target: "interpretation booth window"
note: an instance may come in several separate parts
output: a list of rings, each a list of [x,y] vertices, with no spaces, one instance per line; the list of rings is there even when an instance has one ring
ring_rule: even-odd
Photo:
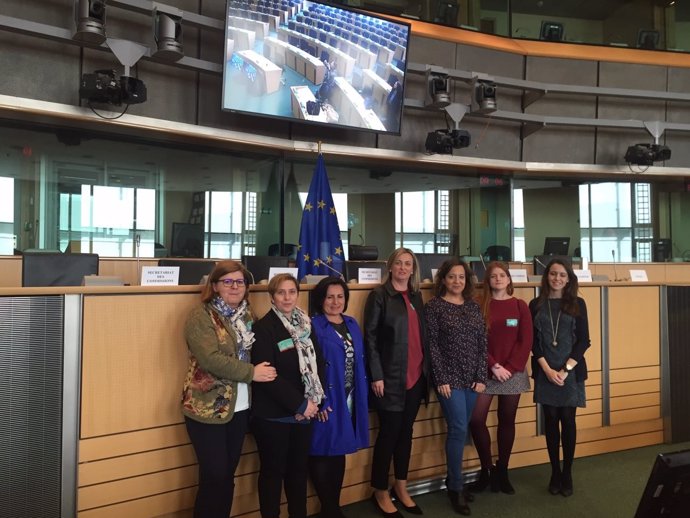
[[[0,255],[12,255],[15,247],[14,220],[14,178],[0,177]]]

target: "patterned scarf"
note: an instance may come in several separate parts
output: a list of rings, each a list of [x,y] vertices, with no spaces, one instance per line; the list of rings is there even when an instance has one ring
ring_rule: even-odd
[[[324,398],[325,394],[318,375],[315,349],[310,338],[311,330],[311,322],[307,314],[298,308],[293,309],[290,320],[272,304],[272,309],[279,318],[290,335],[298,353],[300,371],[305,388],[305,397],[310,400],[319,405]]]
[[[251,330],[251,322],[247,323],[245,320],[249,307],[248,302],[244,299],[237,308],[233,308],[226,303],[220,296],[216,295],[209,303],[216,311],[230,322],[231,326],[235,333],[238,347],[238,358],[242,361],[249,362],[252,345],[255,340],[254,334]]]

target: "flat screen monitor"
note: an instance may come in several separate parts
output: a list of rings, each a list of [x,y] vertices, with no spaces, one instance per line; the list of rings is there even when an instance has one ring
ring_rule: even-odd
[[[178,222],[172,222],[172,233],[170,255],[173,257],[183,257],[200,258],[204,257],[204,227],[199,224],[184,223]]]
[[[307,0],[260,0],[256,3],[245,0],[227,0],[223,76],[222,109],[230,111],[323,125],[331,125],[400,135],[410,25],[400,21],[392,21],[372,14]]]
[[[158,262],[158,266],[175,267],[179,267],[178,285],[196,285],[200,284],[204,276],[210,274],[217,262],[208,260],[203,261],[189,260],[161,259]]]
[[[568,255],[569,251],[570,237],[546,237],[545,239],[543,253],[545,255]]]
[[[678,452],[658,454],[651,471],[647,484],[643,493],[636,512],[633,518],[654,518],[658,517],[671,518],[687,518],[690,507],[690,449]]]
[[[251,273],[255,283],[258,284],[260,281],[268,279],[270,268],[275,267],[285,268],[289,266],[289,257],[283,256],[254,256],[242,255],[242,262],[247,269]]]
[[[448,254],[426,253],[417,253],[416,255],[419,266],[420,280],[424,281],[426,279],[433,281],[432,269],[439,269],[443,262],[452,257]]]
[[[665,262],[671,260],[672,248],[672,240],[667,238],[658,239],[653,242],[653,262]]]
[[[22,256],[22,287],[72,286],[82,286],[83,277],[89,275],[98,275],[99,269],[99,254],[74,254],[52,253],[31,253],[25,252]]]
[[[562,23],[558,22],[542,21],[540,31],[540,39],[547,41],[562,41],[564,38],[564,27]]]
[[[379,268],[382,282],[385,276],[386,266],[386,261],[345,261],[345,276],[347,282],[353,281],[357,282],[359,278],[359,268]]]
[[[534,275],[543,275],[550,261],[554,259],[559,259],[568,265],[572,266],[572,257],[565,255],[539,255],[533,257],[533,267]]]

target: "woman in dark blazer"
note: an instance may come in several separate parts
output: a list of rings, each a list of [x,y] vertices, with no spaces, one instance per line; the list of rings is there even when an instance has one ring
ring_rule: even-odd
[[[318,340],[326,364],[325,377],[327,384],[324,388],[326,396],[324,407],[314,422],[309,464],[311,479],[321,504],[320,518],[340,518],[344,516],[340,508],[340,496],[345,470],[345,455],[369,446],[368,413],[368,387],[365,369],[363,338],[358,324],[353,318],[344,314],[349,298],[349,289],[341,278],[327,277],[319,282],[311,293],[312,305],[316,314],[312,319],[312,329]]]
[[[272,278],[267,287],[273,304],[266,315],[254,325],[255,341],[252,352],[252,363],[257,364],[268,362],[275,367],[277,375],[272,382],[253,385],[252,429],[257,445],[261,465],[258,481],[260,511],[262,518],[280,518],[281,489],[284,488],[288,504],[288,513],[291,518],[306,518],[306,501],[308,470],[308,460],[312,429],[311,422],[316,416],[324,396],[323,385],[320,378],[323,368],[319,347],[312,330],[310,318],[297,306],[299,286],[295,278],[288,274],[279,274]]]
[[[371,485],[375,489],[371,499],[379,512],[385,516],[400,516],[390,497],[395,498],[409,513],[422,514],[421,510],[411,498],[407,490],[407,481],[412,441],[413,425],[422,400],[427,398],[428,355],[423,315],[423,303],[419,287],[418,263],[413,252],[405,248],[399,248],[392,253],[387,262],[387,275],[383,284],[373,289],[368,297],[364,312],[364,336],[370,374],[370,384],[375,397],[374,401],[379,417],[379,430],[373,453]],[[395,481],[389,495],[388,475],[391,459],[394,463]]]

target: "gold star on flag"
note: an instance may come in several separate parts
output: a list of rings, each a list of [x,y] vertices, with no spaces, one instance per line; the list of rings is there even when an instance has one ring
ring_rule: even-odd
[[[335,207],[331,207],[330,209],[330,213],[331,215],[335,215],[336,213]]]
[[[320,200],[317,204],[319,209],[323,209],[326,205],[324,201],[322,200]]]
[[[328,256],[326,262],[327,264],[331,264],[333,261],[331,256]]]
[[[311,211],[313,209],[313,205],[311,203],[307,202],[305,205],[304,210],[309,211]]]
[[[300,251],[302,247],[301,243],[300,245],[299,243],[297,246],[297,251]]]
[[[335,252],[336,255],[342,255],[342,251],[341,247],[336,247]]]
[[[314,266],[319,266],[321,261],[318,258],[314,260]]]
[[[307,253],[305,253],[303,257],[305,262],[309,262],[310,258],[309,254]]]

